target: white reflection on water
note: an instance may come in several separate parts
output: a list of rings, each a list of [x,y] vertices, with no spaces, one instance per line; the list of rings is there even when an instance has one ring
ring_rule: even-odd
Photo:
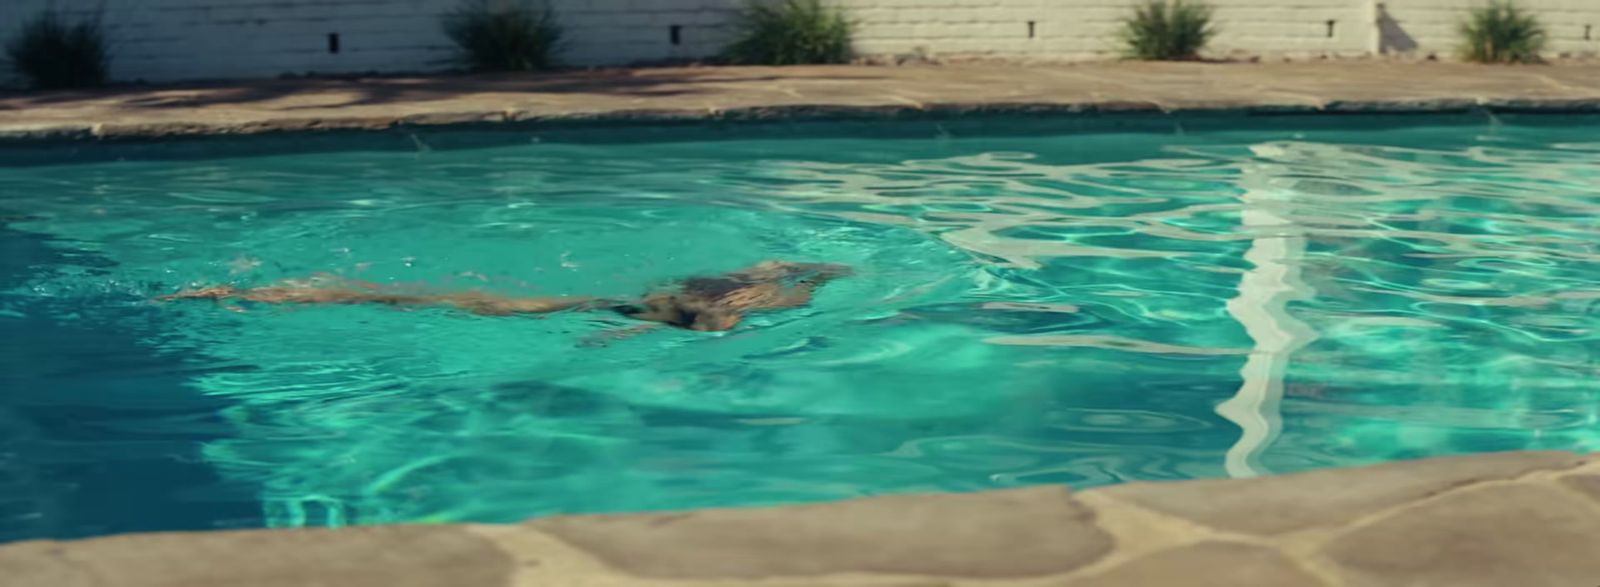
[[[1286,307],[1290,301],[1314,298],[1316,291],[1300,280],[1301,263],[1307,249],[1304,231],[1288,216],[1284,202],[1293,197],[1271,184],[1276,165],[1265,163],[1246,166],[1240,184],[1246,189],[1240,197],[1245,205],[1240,218],[1246,232],[1255,235],[1244,258],[1254,266],[1241,276],[1238,296],[1228,301],[1226,310],[1242,325],[1255,344],[1240,373],[1244,381],[1234,396],[1217,406],[1217,413],[1241,427],[1240,439],[1226,452],[1225,468],[1230,477],[1250,477],[1268,473],[1258,459],[1281,431],[1280,401],[1283,395],[1285,375],[1293,353],[1313,341],[1317,335],[1307,324],[1289,315]],[[1278,146],[1264,145],[1251,149],[1260,156],[1280,159],[1292,151]]]

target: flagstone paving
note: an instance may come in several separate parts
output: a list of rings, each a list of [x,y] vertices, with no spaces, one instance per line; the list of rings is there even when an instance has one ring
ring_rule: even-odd
[[[1551,451],[1451,457],[1253,479],[1130,484],[1077,492],[1048,486],[968,494],[891,496],[817,505],[649,514],[552,517],[515,525],[432,525],[125,535],[70,542],[35,541],[0,546],[0,574],[6,584],[61,587],[278,586],[670,586],[697,585],[946,587],[1183,585],[1187,586],[1584,586],[1600,584],[1600,459]]]
[[[1261,113],[1308,112],[1446,112],[1476,110],[1600,111],[1600,64],[1580,62],[1539,66],[1490,66],[1452,63],[1356,61],[1277,63],[1154,63],[1122,62],[1048,66],[989,64],[914,66],[699,67],[561,72],[535,75],[402,77],[272,80],[157,87],[132,86],[94,91],[0,94],[0,138],[104,138],[349,129],[363,130],[464,123],[729,120],[954,116],[977,113],[1051,113],[1239,111]]]

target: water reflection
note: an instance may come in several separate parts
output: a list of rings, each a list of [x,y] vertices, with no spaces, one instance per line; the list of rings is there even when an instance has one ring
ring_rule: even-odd
[[[1225,455],[1225,467],[1231,478],[1250,477],[1268,473],[1259,457],[1277,437],[1281,428],[1280,403],[1284,392],[1285,378],[1293,353],[1311,343],[1318,335],[1305,323],[1292,317],[1287,310],[1290,301],[1311,299],[1317,293],[1300,279],[1301,263],[1306,251],[1305,231],[1288,216],[1294,194],[1274,184],[1281,170],[1270,162],[1245,164],[1239,183],[1242,189],[1241,231],[1254,237],[1244,257],[1253,267],[1241,276],[1238,295],[1227,302],[1228,311],[1244,328],[1255,344],[1240,373],[1244,383],[1234,395],[1217,406],[1217,412],[1241,428],[1241,436]],[[1281,146],[1265,145],[1251,149],[1263,159],[1283,159],[1289,151]]]
[[[172,163],[122,162],[3,171],[28,228],[86,256],[40,263],[14,294],[81,307],[122,308],[160,317],[136,330],[98,313],[71,318],[105,331],[134,332],[152,349],[206,357],[203,365],[172,370],[166,390],[220,400],[228,436],[205,443],[202,459],[229,481],[261,488],[247,505],[265,510],[268,524],[293,526],[428,520],[514,520],[534,514],[807,501],[902,491],[960,491],[1033,483],[1107,484],[1131,480],[1255,475],[1407,457],[1514,448],[1584,449],[1597,447],[1600,221],[1592,126],[1567,128],[1429,126],[1316,132],[1261,131],[896,139],[833,138],[530,144],[473,151],[355,152]],[[772,257],[851,263],[860,273],[823,291],[811,307],[764,315],[725,335],[661,331],[595,348],[575,342],[620,324],[588,314],[513,321],[383,308],[289,308],[240,314],[200,305],[150,307],[140,300],[192,283],[256,284],[323,271],[399,286],[488,289],[513,294],[632,295],[684,275],[720,272]],[[107,381],[131,376],[121,365],[107,365]]]

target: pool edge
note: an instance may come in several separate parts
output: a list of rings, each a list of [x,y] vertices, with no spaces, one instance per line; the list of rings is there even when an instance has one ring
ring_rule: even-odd
[[[17,125],[0,125],[0,143],[70,142],[100,140],[138,140],[307,133],[403,131],[407,129],[441,131],[505,126],[514,129],[583,128],[607,126],[718,123],[888,121],[935,121],[982,117],[1184,116],[1189,115],[1254,117],[1308,115],[1338,116],[1359,115],[1533,114],[1567,115],[1600,113],[1600,98],[1588,99],[1529,99],[1503,100],[1439,99],[1419,101],[1336,101],[1317,106],[1291,103],[1227,104],[1171,108],[1151,102],[1091,102],[1087,103],[987,102],[930,104],[923,106],[854,106],[823,104],[756,106],[723,110],[665,110],[647,109],[545,114],[528,111],[497,111],[426,113],[387,118],[360,117],[303,119],[285,118],[243,122],[82,123]]]
[[[1600,113],[1600,65],[1491,66],[1462,64],[1358,61],[1248,64],[1109,62],[1068,66],[954,65],[931,67],[835,66],[660,68],[560,72],[517,76],[453,76],[239,81],[208,85],[136,86],[81,92],[0,94],[0,141],[120,139],[402,129],[508,124],[551,126],[701,122],[943,119],[991,115],[1067,116],[1220,113],[1260,116],[1295,114]]]
[[[554,517],[516,525],[447,525],[135,534],[66,542],[37,541],[0,545],[0,572],[27,585],[99,585],[106,576],[125,586],[306,584],[381,585],[1025,585],[1186,585],[1201,576],[1229,585],[1482,584],[1590,584],[1600,573],[1600,559],[1585,555],[1600,546],[1600,458],[1557,452],[1512,452],[1436,458],[1252,479],[1129,484],[1075,492],[1048,486],[967,494],[886,496],[817,505],[663,513]]]

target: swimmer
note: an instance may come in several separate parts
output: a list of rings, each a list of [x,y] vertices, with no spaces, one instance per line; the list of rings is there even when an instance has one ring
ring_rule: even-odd
[[[619,301],[582,297],[513,298],[480,292],[466,292],[426,295],[379,292],[375,284],[361,284],[355,287],[319,287],[303,284],[246,289],[223,286],[189,291],[157,298],[161,300],[195,299],[236,300],[274,304],[377,304],[397,306],[446,306],[488,316],[549,313],[567,310],[606,310],[638,320],[698,331],[727,331],[738,325],[749,312],[805,306],[811,301],[814,291],[829,281],[852,274],[852,269],[844,265],[766,261],[745,269],[713,277],[692,277],[673,288],[650,292],[637,301]]]

